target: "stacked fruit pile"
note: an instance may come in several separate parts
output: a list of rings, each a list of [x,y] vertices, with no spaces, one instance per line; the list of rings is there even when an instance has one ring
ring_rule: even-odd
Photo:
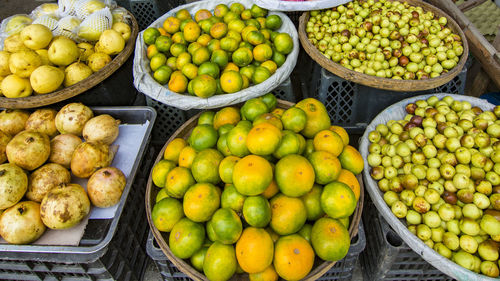
[[[328,58],[351,70],[370,75],[385,78],[413,80],[435,78],[450,70],[456,66],[464,49],[459,35],[453,33],[447,24],[447,17],[437,17],[432,11],[425,11],[420,7],[412,6],[405,2],[384,0],[376,1],[372,0],[360,1],[355,0],[345,6],[341,5],[335,8],[319,11],[312,11],[306,29],[309,40]]]
[[[14,244],[26,244],[37,240],[44,232],[47,227],[53,229],[65,229],[75,226],[89,214],[91,201],[94,206],[103,208],[113,206],[119,202],[126,182],[124,174],[117,168],[109,167],[113,159],[114,153],[110,146],[118,136],[119,130],[118,126],[119,122],[109,115],[105,114],[94,117],[92,110],[83,104],[73,103],[65,106],[58,112],[52,109],[39,109],[30,114],[21,110],[6,110],[0,113],[0,163],[9,162],[0,166],[0,208],[3,212],[0,216],[0,236],[8,242]],[[88,178],[87,191],[80,185],[71,182],[71,173],[77,177]],[[80,140],[82,135],[86,142]]]
[[[369,133],[370,146],[367,160],[371,168],[371,177],[378,181],[378,186],[384,194],[384,199],[396,217],[405,218],[410,231],[443,256],[468,269],[492,277],[499,277],[500,207],[500,120],[500,107],[495,107],[494,111],[484,111],[477,107],[472,107],[469,102],[456,100],[451,96],[447,96],[441,100],[434,96],[424,100],[419,100],[406,106],[407,115],[404,119],[377,125],[376,130]]]
[[[270,77],[285,61],[287,56],[293,49],[293,40],[289,34],[275,32],[282,26],[282,19],[277,15],[270,15],[266,17],[268,11],[254,5],[248,10],[240,3],[233,3],[229,7],[224,4],[217,5],[212,13],[205,9],[198,10],[194,15],[194,22],[190,13],[185,9],[179,10],[175,16],[168,17],[160,28],[149,28],[143,32],[144,42],[148,45],[147,52],[154,79],[161,84],[168,84],[169,90],[178,93],[186,93],[203,98],[207,98],[216,94],[235,93],[252,85],[261,83]]]
[[[158,193],[152,213],[153,224],[162,232],[169,232],[169,248],[176,257],[190,260],[193,267],[202,272],[211,280],[227,280],[235,273],[249,272],[251,280],[262,278],[276,281],[278,277],[289,280],[298,280],[305,277],[312,269],[316,255],[324,261],[338,261],[346,255],[350,247],[349,216],[355,211],[360,193],[360,185],[356,178],[363,168],[363,161],[358,151],[349,144],[349,136],[342,127],[332,126],[324,105],[315,99],[305,99],[289,109],[276,108],[277,100],[271,93],[259,98],[248,100],[241,108],[227,107],[216,112],[208,111],[202,113],[187,140],[177,137],[166,146],[162,160],[155,165],[152,171],[152,180],[156,186],[162,188]]]
[[[95,29],[100,25],[90,22],[91,27],[87,29],[88,36],[82,33],[83,39],[70,31],[79,27],[80,21],[75,17],[69,16],[69,20],[75,22],[76,27],[66,29],[64,18],[57,22],[55,14],[39,16],[32,24],[25,24],[32,21],[26,16],[22,22],[18,16],[10,19],[7,25],[11,35],[5,39],[3,49],[0,53],[0,94],[8,98],[17,98],[26,97],[35,94],[47,94],[75,84],[96,72],[112,61],[112,56],[119,54],[124,48],[131,34],[131,28],[127,23],[119,21],[125,18],[114,17],[115,21],[112,26],[107,27],[102,31]],[[93,15],[106,9],[111,18],[109,10],[103,3],[97,0],[91,0],[90,2],[101,3],[93,8],[98,10],[89,10],[88,18],[92,19]],[[84,26],[80,26],[79,31],[86,30]]]

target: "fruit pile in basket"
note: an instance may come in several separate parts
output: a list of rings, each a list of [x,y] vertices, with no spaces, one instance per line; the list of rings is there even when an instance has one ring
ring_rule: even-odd
[[[500,107],[495,107],[494,111],[484,111],[477,107],[472,107],[469,102],[456,100],[452,96],[447,96],[441,100],[434,96],[424,100],[419,100],[406,106],[407,116],[402,120],[392,120],[384,124],[377,125],[376,130],[369,133],[370,146],[367,160],[371,168],[371,177],[376,180],[385,200],[396,217],[406,219],[408,229],[441,255],[470,270],[492,277],[499,277],[500,205],[500,120]]]
[[[65,106],[58,112],[52,109],[39,109],[31,113],[21,110],[5,110],[0,113],[0,164],[0,183],[0,236],[8,242],[14,244],[26,244],[35,241],[43,234],[47,227],[53,229],[66,229],[75,226],[89,214],[91,203],[97,207],[106,208],[119,203],[127,179],[120,170],[110,166],[115,153],[110,146],[119,135],[118,121],[106,114],[95,116],[90,108],[80,103],[72,103]],[[88,178],[87,191],[79,184],[71,183],[71,173],[78,178]],[[85,142],[81,140],[82,134]]]
[[[252,85],[261,83],[270,77],[285,61],[287,56],[293,49],[293,40],[289,34],[275,32],[282,26],[282,19],[277,15],[267,15],[268,11],[254,4],[251,8],[247,9],[240,3],[235,2],[228,7],[224,4],[217,5],[212,13],[205,9],[197,10],[193,17],[186,9],[179,10],[174,16],[168,17],[160,28],[149,28],[143,32],[144,42],[148,45],[147,54],[154,79],[159,83],[163,85],[168,83],[169,90],[178,93],[185,93],[203,98],[207,98],[216,94],[235,93]]]
[[[131,34],[131,28],[125,21],[126,10],[119,8],[112,11],[102,2],[98,0],[82,0],[80,1],[65,1],[61,4],[44,4],[34,10],[31,16],[17,15],[7,19],[2,22],[3,29],[0,33],[8,36],[3,43],[3,49],[0,53],[0,94],[8,98],[18,98],[49,93],[75,84],[98,71],[112,61],[112,56],[116,55],[122,51]],[[69,2],[75,2],[68,6],[62,6]]]
[[[208,111],[201,114],[187,140],[177,137],[166,146],[163,159],[155,165],[152,171],[152,178],[155,185],[160,187],[152,213],[153,224],[162,232],[169,232],[169,248],[176,257],[190,260],[193,267],[206,275],[209,280],[227,280],[235,273],[249,272],[251,280],[265,277],[276,281],[278,277],[288,280],[298,280],[305,277],[311,270],[316,256],[325,261],[338,261],[346,255],[350,247],[349,216],[355,211],[360,193],[360,185],[356,178],[363,168],[363,161],[358,151],[349,144],[349,136],[342,127],[332,126],[324,105],[315,99],[306,99],[287,109],[276,108],[276,99],[271,93],[262,97],[249,100],[239,109],[235,107],[226,107],[216,112]]]
[[[454,33],[447,25],[447,17],[437,17],[432,11],[425,11],[420,7],[412,6],[406,2],[383,0],[360,1],[356,0],[345,5],[341,5],[335,8],[318,11],[311,11],[309,20],[306,27],[307,37],[327,58],[351,70],[370,75],[385,78],[412,80],[416,79],[420,80],[438,77],[456,66],[464,50],[460,36]]]

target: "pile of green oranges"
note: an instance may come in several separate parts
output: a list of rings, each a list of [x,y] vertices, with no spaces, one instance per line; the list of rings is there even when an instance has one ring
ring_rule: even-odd
[[[168,84],[169,90],[178,93],[185,93],[203,98],[207,98],[217,94],[235,93],[252,85],[261,83],[270,77],[285,61],[287,56],[293,49],[293,40],[289,34],[276,32],[282,26],[282,18],[277,15],[267,15],[269,11],[254,5],[248,10],[240,3],[232,3],[229,8],[226,4],[219,4],[214,8],[213,13],[206,9],[200,9],[193,16],[185,9],[179,10],[174,16],[168,17],[160,28],[149,28],[144,31],[143,36],[144,42],[148,45],[147,56],[150,60],[150,65],[155,80],[162,85]]]
[[[189,260],[194,269],[204,273],[209,280],[228,280],[236,273],[247,273],[250,280],[300,280],[311,272],[316,258],[327,261],[335,261],[343,259],[350,247],[349,218],[355,211],[361,190],[356,175],[362,171],[364,163],[360,153],[349,144],[349,134],[340,126],[331,126],[330,119],[323,104],[317,100],[308,98],[287,109],[276,107],[277,100],[271,93],[261,97],[248,100],[241,108],[225,107],[216,112],[206,111],[200,115],[195,126],[186,139],[176,138],[168,143],[160,160],[152,169],[153,194],[157,191],[156,202],[151,213],[153,224],[160,231],[165,233],[171,251],[177,258]]]

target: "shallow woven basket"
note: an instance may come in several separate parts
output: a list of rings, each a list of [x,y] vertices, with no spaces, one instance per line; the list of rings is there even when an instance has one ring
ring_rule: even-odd
[[[174,265],[181,271],[194,280],[208,280],[204,274],[196,270],[187,262],[173,255],[168,245],[168,237],[167,233],[161,232],[154,226],[151,215],[151,212],[154,205],[156,196],[159,190],[152,182],[151,172],[147,184],[145,199],[146,209],[148,222],[155,238],[163,252]],[[155,165],[162,159],[166,147],[174,138],[182,138],[187,139],[193,129],[197,124],[197,120],[201,112],[191,118],[176,131],[165,144],[155,160]],[[361,219],[361,215],[363,207],[364,195],[364,189],[361,177],[359,174],[357,179],[360,183],[360,197],[356,209],[351,217],[350,221],[349,232],[351,239],[357,235],[359,223]],[[302,280],[316,280],[328,271],[336,262],[326,262],[316,258],[312,271]],[[288,109],[295,104],[282,100],[278,100],[278,108]],[[235,274],[231,280],[248,280],[248,274]]]
[[[352,70],[350,70],[327,58],[309,41],[305,29],[310,16],[309,12],[304,12],[299,20],[299,38],[303,47],[310,57],[325,69],[338,76],[344,79],[370,87],[386,90],[400,91],[401,92],[406,91],[411,92],[432,89],[440,86],[448,82],[460,73],[467,59],[469,51],[468,44],[465,36],[459,25],[450,17],[446,13],[432,5],[418,0],[404,0],[413,6],[418,6],[422,7],[424,11],[431,11],[438,17],[445,16],[448,20],[448,25],[450,29],[461,37],[464,51],[459,61],[455,67],[446,73],[434,78],[423,80],[398,80],[387,78],[382,78],[365,74]],[[393,0],[386,0],[392,2]]]
[[[139,31],[137,22],[133,14],[127,11],[128,17],[130,19],[128,23],[131,28],[131,35],[124,48],[120,53],[113,58],[113,60],[104,67],[83,80],[69,87],[62,88],[62,89],[48,94],[36,95],[34,93],[30,96],[21,98],[12,98],[0,97],[0,105],[5,108],[15,109],[16,108],[34,108],[53,104],[68,99],[83,93],[92,88],[110,76],[124,64],[133,52],[137,35]]]

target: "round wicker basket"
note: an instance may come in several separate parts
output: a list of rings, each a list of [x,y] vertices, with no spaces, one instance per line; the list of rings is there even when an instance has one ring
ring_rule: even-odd
[[[417,0],[404,0],[411,5],[422,7],[424,11],[431,11],[438,17],[445,16],[448,20],[448,25],[452,31],[461,37],[463,44],[463,54],[455,67],[446,73],[435,78],[420,80],[398,80],[387,78],[383,78],[369,75],[348,69],[333,61],[325,57],[309,40],[305,29],[310,16],[309,12],[304,12],[299,20],[299,38],[303,47],[310,57],[325,69],[338,76],[344,79],[367,86],[380,89],[397,91],[401,92],[405,91],[412,92],[432,89],[442,85],[450,81],[461,72],[467,60],[469,50],[466,38],[461,28],[454,20],[441,10],[423,1]],[[393,0],[386,0],[392,2]]]
[[[135,17],[127,10],[129,20],[128,24],[131,26],[131,35],[124,48],[113,60],[104,67],[87,78],[71,86],[48,94],[36,95],[20,98],[12,98],[0,97],[0,103],[1,107],[12,109],[19,108],[34,108],[53,104],[68,99],[83,93],[97,85],[110,76],[125,63],[133,52],[137,35],[139,31],[139,28]]]
[[[187,262],[175,256],[171,251],[168,245],[168,235],[161,232],[154,226],[151,215],[152,209],[155,203],[156,196],[159,190],[152,182],[151,173],[150,174],[146,188],[145,203],[148,222],[155,238],[163,252],[174,265],[181,271],[194,280],[208,280],[205,275],[196,270]],[[187,139],[193,129],[197,124],[197,120],[201,112],[191,118],[176,131],[165,144],[155,160],[154,166],[162,159],[166,147],[174,138],[182,138]],[[361,177],[357,176],[361,186],[360,197],[355,211],[351,217],[349,231],[351,238],[356,237],[363,207],[364,195],[364,189]],[[336,262],[326,262],[316,258],[314,266],[312,270],[303,280],[316,280],[328,271]],[[286,109],[294,105],[292,103],[282,100],[278,100],[278,107]],[[244,280],[248,280],[248,274],[237,274],[231,279]]]

